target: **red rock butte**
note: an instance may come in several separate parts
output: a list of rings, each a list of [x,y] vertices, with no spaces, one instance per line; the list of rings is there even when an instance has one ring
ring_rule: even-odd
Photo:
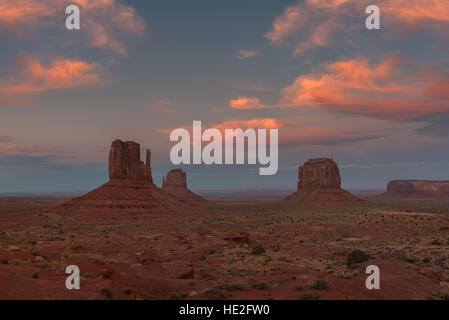
[[[181,212],[185,212],[191,207],[186,202],[175,197],[169,193],[156,186],[153,182],[151,171],[151,154],[150,150],[146,150],[146,164],[140,158],[140,146],[137,142],[128,141],[114,140],[111,146],[109,154],[109,174],[110,180],[105,184],[81,197],[72,199],[53,209],[65,212],[82,213],[109,213],[113,211],[119,211],[125,213],[129,213],[170,212],[174,213]]]
[[[449,199],[449,181],[441,181],[419,180],[393,180],[388,183],[387,187],[387,191],[381,197],[396,199],[426,200],[427,199]]]
[[[317,205],[353,203],[361,203],[365,201],[353,195],[347,191],[341,188],[341,178],[339,169],[336,163],[330,158],[313,158],[315,159],[310,159],[299,168],[298,179],[298,190],[284,199],[288,201],[301,203],[308,205]]]
[[[129,179],[139,181],[148,181],[153,182],[151,171],[151,152],[148,148],[146,151],[146,165],[140,159],[140,146],[138,143],[131,141],[122,142],[121,140],[115,140],[111,146],[109,154],[109,175],[110,179]]]
[[[163,178],[163,184],[162,189],[181,199],[191,203],[205,203],[208,201],[194,193],[187,188],[187,180],[186,173],[181,169],[173,169],[168,172],[166,177]]]

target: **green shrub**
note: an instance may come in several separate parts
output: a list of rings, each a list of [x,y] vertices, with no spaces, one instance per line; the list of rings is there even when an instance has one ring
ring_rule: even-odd
[[[104,289],[103,287],[101,291],[106,297],[111,298],[112,298],[113,294],[111,290],[108,288],[104,287]]]
[[[303,294],[301,298],[304,300],[315,300],[320,299],[321,296],[320,293],[316,292],[307,292],[303,293]]]
[[[251,253],[254,255],[260,255],[265,254],[266,250],[264,249],[262,245],[258,245],[252,249]]]
[[[358,249],[355,249],[348,255],[347,260],[347,265],[351,265],[357,263],[361,263],[367,261],[371,259],[371,256],[368,254]]]
[[[330,285],[329,284],[326,280],[322,279],[315,279],[317,280],[312,280],[308,283],[308,287],[312,289],[319,290],[329,290]]]

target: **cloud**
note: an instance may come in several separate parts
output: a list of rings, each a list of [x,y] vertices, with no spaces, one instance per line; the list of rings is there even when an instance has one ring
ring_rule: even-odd
[[[449,111],[449,94],[447,90],[449,83],[449,76],[442,71],[440,72],[429,69],[422,69],[419,73],[411,74],[412,70],[407,69],[403,59],[396,57],[389,57],[382,60],[377,64],[371,64],[365,59],[353,59],[341,61],[326,65],[324,72],[311,73],[299,76],[292,84],[281,91],[281,98],[279,103],[274,105],[265,105],[258,98],[240,97],[234,100],[230,100],[230,106],[235,109],[256,109],[302,107],[306,106],[322,108],[337,112],[369,116],[380,118],[402,120],[415,119],[438,113]]]
[[[334,121],[330,124],[323,122],[321,118],[267,118],[241,119],[234,119],[228,120],[208,126],[203,123],[202,129],[214,128],[220,131],[223,137],[226,129],[240,129],[244,130],[249,129],[279,129],[279,145],[325,145],[330,146],[348,143],[375,139],[382,138],[393,131],[408,126],[394,125],[387,123],[379,123],[379,121],[367,122],[360,126],[355,125],[349,130],[344,123]],[[173,129],[159,129],[158,132],[170,135]],[[182,127],[190,133],[192,139],[192,127]]]
[[[259,51],[257,50],[240,50],[237,55],[236,54],[237,59],[246,59],[256,57],[259,53]]]
[[[231,108],[238,109],[257,109],[272,108],[272,106],[262,104],[259,98],[255,98],[239,96],[237,99],[234,99],[230,100],[230,104]]]
[[[0,130],[0,143],[6,143],[12,141],[12,137],[5,135],[2,133],[2,130]]]
[[[295,5],[286,8],[283,14],[275,19],[271,30],[264,35],[272,45],[277,46],[294,43],[293,55],[302,55],[309,49],[320,47],[329,47],[337,43],[335,39],[336,33],[344,31],[347,36],[343,39],[339,39],[338,44],[342,41],[350,42],[354,37],[347,35],[360,30],[360,19],[364,19],[366,3],[355,0],[306,0]],[[382,26],[388,26],[390,30],[397,30],[395,35],[400,35],[400,29],[411,28],[430,29],[442,34],[446,34],[439,25],[449,21],[449,2],[445,0],[380,0],[376,2],[381,11],[381,20]]]
[[[223,132],[226,129],[235,129],[239,128],[243,130],[250,128],[257,129],[279,129],[286,126],[289,122],[286,120],[282,120],[271,118],[254,118],[256,119],[242,120],[238,120],[236,119],[224,121],[224,122],[214,125],[213,128],[217,129]]]
[[[316,127],[312,128],[295,128],[295,130],[288,130],[285,132],[281,132],[280,137],[280,144],[285,145],[335,145],[381,138],[385,136],[385,134],[379,130],[351,130],[339,128]]]
[[[168,99],[164,99],[162,100],[156,101],[156,104],[160,106],[170,106],[174,105],[174,102],[171,100],[167,98]]]
[[[74,0],[69,4],[75,4],[80,7],[81,15],[81,31],[87,35],[87,45],[93,47],[102,47],[111,50],[118,55],[126,55],[127,51],[123,40],[130,35],[139,35],[143,33],[145,28],[145,24],[140,16],[136,14],[134,8],[123,4],[116,0]],[[51,28],[66,32],[63,17],[64,19],[65,9],[68,5],[67,1],[61,0],[3,0],[0,4],[0,25],[17,34],[25,35],[34,33],[38,28],[43,27]]]
[[[1,83],[0,96],[10,96],[36,93],[61,89],[85,86],[96,85],[106,82],[105,76],[101,71],[101,67],[96,64],[77,60],[63,59],[56,59],[52,61],[47,65],[42,64],[37,58],[30,56],[23,56],[16,60],[17,64],[21,67],[21,75],[7,82]]]

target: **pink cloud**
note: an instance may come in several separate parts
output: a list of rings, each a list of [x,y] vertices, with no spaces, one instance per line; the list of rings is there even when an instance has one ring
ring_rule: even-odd
[[[282,108],[299,107],[318,107],[338,112],[401,120],[417,118],[441,112],[449,111],[449,95],[446,90],[449,85],[449,76],[435,72],[422,72],[417,75],[410,75],[411,70],[406,70],[401,58],[386,58],[376,65],[371,64],[365,60],[346,60],[327,65],[324,72],[301,75],[289,86],[282,90],[280,103],[273,105],[263,105],[258,98],[240,98],[230,101],[231,108],[240,109]]]
[[[294,43],[293,55],[301,55],[310,49],[320,47],[329,47],[336,44],[335,37],[336,32],[350,33],[361,28],[358,24],[354,23],[354,19],[363,19],[364,9],[369,4],[356,0],[305,0],[305,1],[286,8],[283,14],[275,19],[271,30],[264,35],[272,45],[278,45]],[[449,22],[449,2],[445,0],[380,0],[375,3],[381,10],[382,24],[388,25],[392,29],[402,29],[400,27],[430,29],[443,34],[444,27],[435,27],[434,24],[445,23]],[[393,27],[399,24],[399,28]],[[431,22],[430,24],[420,22]]]
[[[101,69],[97,64],[74,60],[66,59],[59,59],[53,60],[49,65],[43,65],[36,57],[26,56],[17,59],[17,63],[21,66],[22,72],[21,76],[9,81],[9,83],[3,83],[0,88],[0,94],[9,96],[29,94],[67,88],[95,85],[103,83],[105,79],[100,70]]]
[[[87,35],[87,44],[92,47],[102,47],[111,50],[118,55],[125,55],[127,51],[123,40],[126,35],[137,35],[142,34],[145,28],[145,24],[142,18],[138,15],[132,7],[122,4],[116,0],[98,0],[94,1],[86,0],[75,0],[70,3],[63,0],[3,0],[0,4],[0,26],[3,26],[16,33],[23,34],[33,33],[36,28],[41,27],[49,27],[66,31],[63,21],[66,6],[73,4],[80,6],[81,14],[81,31]]]
[[[258,109],[271,108],[271,106],[265,105],[261,103],[259,98],[244,97],[240,96],[236,99],[232,99],[230,102],[230,106],[235,109]]]

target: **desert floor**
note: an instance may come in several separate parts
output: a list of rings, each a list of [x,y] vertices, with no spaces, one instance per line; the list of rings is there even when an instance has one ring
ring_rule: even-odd
[[[77,215],[53,211],[49,208],[63,199],[0,199],[0,299],[449,299],[449,202],[373,202],[360,206],[339,206],[316,208],[302,208],[281,202],[274,198],[226,198],[220,197],[203,209],[164,215],[127,212]],[[373,264],[380,268],[381,290],[368,290],[365,286],[365,267]],[[67,265],[77,265],[81,273],[81,290],[68,290],[65,285]],[[359,263],[347,259],[355,248],[361,250],[370,256],[369,260]]]

